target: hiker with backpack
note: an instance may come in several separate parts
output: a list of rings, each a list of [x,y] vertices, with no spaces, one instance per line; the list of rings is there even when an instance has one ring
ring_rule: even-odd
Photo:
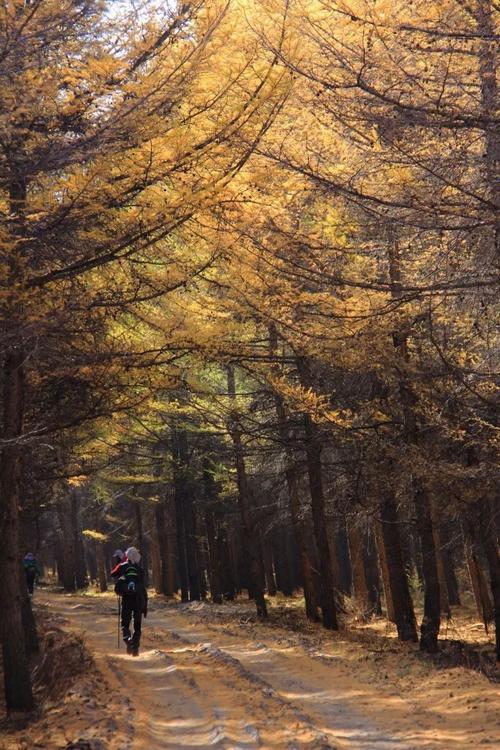
[[[25,576],[28,592],[30,596],[33,595],[35,582],[37,582],[41,574],[41,572],[33,553],[28,552],[23,559],[23,568]]]
[[[111,576],[116,580],[115,593],[121,597],[121,622],[122,636],[127,648],[127,653],[138,657],[140,644],[142,616],[146,617],[148,600],[146,587],[144,581],[144,570],[139,566],[141,555],[135,547],[129,547],[126,552],[126,559],[122,562],[118,563],[111,572]],[[132,617],[134,630],[132,635],[130,629]]]

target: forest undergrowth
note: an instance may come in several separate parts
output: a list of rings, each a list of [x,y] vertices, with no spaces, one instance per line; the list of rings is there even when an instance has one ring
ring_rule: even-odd
[[[30,750],[34,748],[59,750],[65,748],[79,750],[104,750],[106,737],[115,727],[114,715],[118,709],[110,694],[109,687],[97,667],[81,635],[66,629],[67,621],[61,616],[49,611],[43,606],[37,606],[35,610],[40,641],[40,653],[31,657],[32,683],[37,705],[35,710],[30,716],[23,712],[14,712],[7,716],[2,706],[0,710],[0,750]],[[0,658],[0,676],[4,677]],[[82,739],[80,745],[75,741]]]
[[[342,616],[340,632],[326,632],[318,623],[312,623],[305,618],[303,597],[298,596],[293,598],[279,596],[268,601],[269,617],[264,628],[289,631],[297,634],[301,643],[321,658],[321,654],[313,651],[323,645],[339,647],[341,643],[344,655],[349,653],[354,662],[372,659],[375,665],[388,657],[388,668],[392,653],[404,658],[405,666],[395,672],[410,672],[413,664],[417,673],[419,663],[426,663],[426,670],[460,667],[481,673],[493,682],[500,682],[500,671],[495,659],[495,644],[494,633],[479,621],[472,601],[452,610],[451,615],[443,624],[440,642],[440,653],[432,655],[423,654],[415,644],[398,641],[396,627],[384,617],[376,617],[366,621],[352,608]],[[253,603],[242,597],[237,602],[219,605],[203,602],[196,602],[177,605],[181,611],[185,609],[205,622],[228,628],[232,626],[250,634],[262,628],[255,614]],[[417,604],[416,615],[421,617],[422,607]],[[158,604],[162,606],[160,597]]]

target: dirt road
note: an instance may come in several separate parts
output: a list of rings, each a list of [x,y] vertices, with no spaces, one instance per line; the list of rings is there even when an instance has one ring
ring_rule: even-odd
[[[71,629],[82,631],[99,669],[111,687],[112,700],[129,699],[120,714],[115,716],[116,725],[110,740],[110,750],[181,750],[211,748],[226,750],[262,749],[293,750],[470,750],[484,744],[495,745],[498,734],[498,720],[494,735],[491,726],[482,726],[488,715],[472,712],[466,717],[454,708],[447,691],[445,695],[453,710],[446,712],[438,705],[417,705],[409,695],[398,695],[397,691],[363,683],[339,655],[314,651],[286,631],[257,625],[253,629],[239,628],[234,624],[207,622],[196,608],[153,603],[147,619],[140,658],[132,658],[117,648],[117,629],[115,603],[112,598],[51,596],[44,605],[64,617]]]

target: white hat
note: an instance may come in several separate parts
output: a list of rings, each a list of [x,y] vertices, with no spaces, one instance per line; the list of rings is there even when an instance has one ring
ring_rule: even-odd
[[[133,564],[137,564],[140,562],[141,556],[141,555],[138,550],[134,547],[129,547],[126,551],[126,555],[129,562]]]

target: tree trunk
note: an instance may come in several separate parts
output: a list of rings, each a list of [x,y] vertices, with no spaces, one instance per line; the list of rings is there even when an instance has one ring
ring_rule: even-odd
[[[478,0],[472,6],[476,21],[478,33],[481,37],[479,56],[479,70],[482,114],[489,122],[499,110],[499,104],[497,74],[498,51],[497,46],[497,28],[494,20],[498,10],[493,0]],[[500,134],[498,126],[492,122],[484,126],[485,147],[484,151],[485,169],[485,178],[489,188],[489,199],[493,205],[492,214],[493,233],[492,254],[490,258],[482,258],[481,262],[498,264],[500,252]]]
[[[257,535],[251,513],[252,504],[246,471],[238,414],[234,409],[230,416],[229,429],[233,444],[238,486],[238,502],[242,525],[243,537],[246,547],[245,551],[249,562],[250,584],[255,602],[258,616],[262,618],[267,618],[267,608],[264,595],[264,578]],[[227,372],[228,395],[231,401],[235,402],[236,396],[235,379],[233,365],[228,365]]]
[[[75,576],[76,562],[76,552],[74,546],[74,537],[72,520],[71,515],[71,506],[70,499],[67,493],[68,488],[64,488],[64,495],[60,497],[57,503],[57,513],[60,529],[60,542],[62,554],[62,583],[65,591],[73,593],[76,589],[76,580]]]
[[[275,391],[274,400],[277,417],[278,433],[284,449],[286,462],[285,476],[287,485],[290,511],[296,544],[298,549],[305,603],[306,616],[309,620],[318,622],[320,618],[318,610],[319,604],[319,583],[314,569],[313,558],[311,551],[310,536],[305,512],[301,505],[299,485],[295,455],[291,446],[293,435],[283,398]],[[278,344],[277,332],[275,326],[270,326],[269,331],[270,351],[272,355],[276,355]]]
[[[361,619],[365,620],[370,616],[372,609],[365,566],[365,540],[364,535],[355,520],[349,525],[348,530],[349,548],[353,578],[354,595]]]
[[[179,461],[178,474],[179,487],[182,498],[181,506],[183,515],[184,540],[189,593],[189,601],[200,600],[202,588],[200,578],[200,553],[197,536],[196,510],[194,506],[193,493],[189,473],[189,449],[187,432],[183,429],[176,429],[176,435],[178,463]]]
[[[22,453],[20,446],[15,443],[23,433],[24,403],[24,382],[23,365],[24,359],[22,347],[8,353],[4,363],[3,416],[3,436],[6,441],[10,441],[2,451],[0,470],[0,541],[2,549],[2,584],[0,588],[1,632],[6,707],[9,710],[31,710],[34,706],[28,658],[23,626],[19,539],[19,517]]]
[[[165,529],[166,551],[165,561],[166,569],[164,573],[164,578],[165,592],[168,597],[173,597],[177,589],[177,577],[176,573],[177,569],[177,532],[176,509],[175,496],[169,492],[165,494],[164,503],[164,517]]]
[[[140,500],[134,500],[135,509],[136,525],[137,543],[137,547],[141,555],[141,566],[144,572],[144,582],[147,588],[149,584],[149,571],[148,548],[147,541],[144,532],[142,501]]]
[[[452,546],[452,539],[450,531],[450,521],[441,523],[440,528],[441,551],[442,555],[449,603],[452,607],[461,605],[458,583],[455,571],[455,564]]]
[[[424,614],[421,626],[420,648],[430,653],[438,651],[438,637],[440,626],[440,593],[430,500],[427,490],[419,477],[413,477],[412,484],[418,531],[422,550],[422,569],[424,580]],[[404,331],[399,331],[393,334],[394,345],[401,358],[401,366],[398,373],[399,394],[404,424],[404,438],[407,444],[414,446],[419,444],[418,426],[414,406],[415,400],[405,369],[409,361],[408,344],[408,334]],[[400,251],[395,237],[391,237],[389,244],[389,272],[392,285],[391,293],[394,299],[400,299],[402,281]]]
[[[499,550],[496,531],[494,508],[492,503],[485,499],[481,504],[479,511],[481,538],[488,566],[490,578],[490,583],[493,601],[493,614],[495,623],[496,637],[496,656],[497,662],[500,662],[500,563]]]
[[[197,550],[197,559],[198,563],[197,572],[200,590],[200,597],[204,602],[208,596],[207,581],[208,559],[206,544],[206,537],[203,533],[203,521],[199,514],[198,508],[195,505],[195,513],[196,535],[195,539]]]
[[[79,519],[80,499],[80,492],[78,488],[74,488],[71,492],[70,499],[70,503],[71,521],[75,554],[75,580],[77,589],[84,589],[87,585],[87,573],[85,561],[84,548]]]
[[[217,541],[218,551],[218,555],[221,562],[221,588],[224,599],[231,601],[235,600],[236,592],[234,572],[235,567],[231,552],[227,529],[221,527],[218,532]]]
[[[493,619],[493,607],[488,590],[483,570],[479,561],[475,542],[471,532],[465,528],[466,523],[464,523],[465,552],[467,564],[477,610],[478,614],[482,621],[486,627]]]
[[[216,528],[213,509],[207,507],[205,510],[205,522],[207,533],[207,539],[209,556],[210,570],[210,592],[213,603],[221,604],[223,600],[222,584],[220,550],[220,543],[216,533]]]
[[[98,574],[99,588],[100,592],[106,592],[108,588],[107,583],[106,568],[104,552],[104,546],[102,542],[96,541],[96,557]]]
[[[213,474],[213,469],[207,457],[203,461],[203,483],[205,498],[205,509],[204,514],[207,539],[209,560],[210,590],[212,600],[214,603],[221,604],[223,600],[220,551],[220,546],[216,531],[215,512],[215,508],[218,496],[217,487]]]
[[[22,587],[22,619],[27,655],[35,654],[39,652],[39,641],[37,632],[36,623],[31,603],[31,599],[27,592],[24,577],[23,575],[21,583]]]
[[[305,443],[312,511],[314,532],[320,567],[320,599],[322,614],[322,621],[325,628],[337,630],[338,626],[333,580],[332,563],[327,533],[327,524],[323,486],[321,456],[322,446],[317,426],[313,422],[310,416],[307,412],[304,416]],[[297,357],[297,366],[302,387],[308,389],[312,387],[312,379],[308,361],[302,357]]]
[[[172,449],[174,468],[175,504],[175,512],[177,533],[176,538],[177,559],[180,588],[181,588],[181,600],[186,603],[189,599],[189,585],[185,517],[185,503],[184,470],[180,453],[179,436],[177,428],[172,428]]]
[[[382,614],[381,604],[382,586],[379,567],[374,533],[371,529],[367,528],[364,535],[364,562],[367,586],[368,586],[368,597],[371,609],[371,614],[378,615]]]
[[[405,641],[410,641],[418,641],[415,617],[412,600],[410,595],[406,573],[404,567],[399,534],[398,521],[396,505],[392,497],[386,497],[382,502],[380,507],[379,540],[379,551],[389,617],[396,625],[399,639]]]
[[[265,573],[267,591],[270,596],[276,596],[277,590],[273,559],[273,550],[269,540],[266,538],[262,540],[262,551]]]
[[[288,465],[285,472],[287,485],[292,524],[298,550],[305,604],[306,615],[309,620],[317,622],[320,618],[318,610],[319,606],[319,582],[313,561],[314,557],[311,547],[311,532],[308,525],[304,510],[301,506],[299,484],[296,466],[294,463]]]
[[[451,615],[450,604],[448,596],[448,590],[444,559],[443,554],[443,546],[441,536],[440,525],[438,522],[437,513],[433,507],[432,509],[433,533],[436,554],[436,558],[440,596],[440,610],[442,614],[449,618]]]
[[[275,552],[275,569],[277,588],[284,596],[292,596],[294,591],[293,580],[293,568],[289,553],[289,547],[284,526],[279,526],[274,530],[273,537],[273,545]]]
[[[391,622],[396,623],[396,619],[394,606],[392,598],[391,584],[390,579],[388,563],[386,554],[384,537],[382,524],[380,520],[375,523],[375,530],[376,542],[380,565],[385,602],[387,619]]]
[[[344,519],[338,519],[334,517],[327,517],[327,531],[332,561],[334,584],[335,589],[345,596],[351,596],[353,587],[352,580],[352,566],[350,558],[348,538]]]
[[[154,532],[153,537],[153,542],[155,561],[154,568],[156,565],[155,587],[158,594],[166,594],[168,589],[168,564],[167,553],[168,547],[165,518],[165,507],[162,499],[159,502],[155,503],[153,517]]]
[[[434,540],[431,506],[426,490],[420,480],[414,478],[414,492],[417,526],[421,542],[422,554],[422,563],[424,579],[424,614],[420,631],[420,649],[429,653],[434,653],[438,651],[438,638],[440,626],[440,616],[441,602],[436,551]]]
[[[152,583],[156,594],[160,595],[164,594],[163,579],[163,568],[160,550],[158,523],[156,512],[157,508],[155,507],[152,514],[153,519],[152,524],[152,530],[150,552],[151,556],[152,576]]]

